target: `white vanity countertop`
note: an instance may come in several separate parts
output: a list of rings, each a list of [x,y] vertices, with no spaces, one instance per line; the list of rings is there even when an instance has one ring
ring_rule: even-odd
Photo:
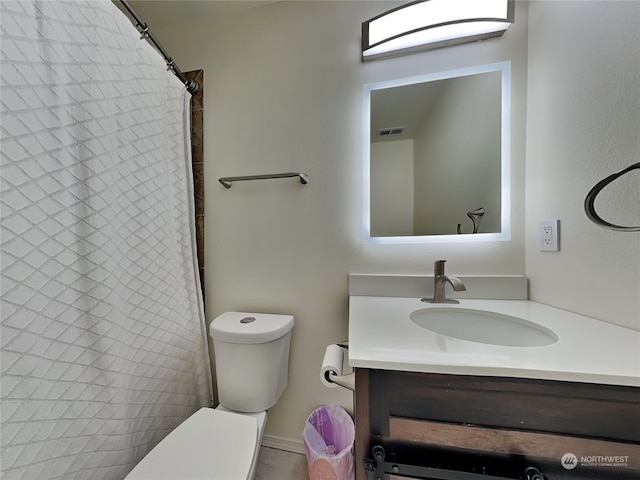
[[[419,298],[364,296],[351,296],[349,308],[349,364],[353,367],[433,373],[512,377],[633,386],[640,386],[640,332],[527,300],[487,300],[461,299],[458,307],[489,311],[521,318],[536,323],[553,331],[559,337],[557,342],[548,346],[516,347],[483,344],[462,340],[431,332],[415,324],[409,317],[410,313],[434,305],[421,302]]]

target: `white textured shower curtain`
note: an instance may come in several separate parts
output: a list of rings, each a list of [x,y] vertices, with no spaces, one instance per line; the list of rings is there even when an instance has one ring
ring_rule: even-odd
[[[1,0],[1,13],[1,260],[2,290],[1,469],[2,479],[120,479],[170,430],[201,406],[210,404],[211,386],[204,319],[196,269],[193,199],[188,133],[189,93],[169,71],[160,55],[142,39],[128,20],[109,0],[73,1]]]

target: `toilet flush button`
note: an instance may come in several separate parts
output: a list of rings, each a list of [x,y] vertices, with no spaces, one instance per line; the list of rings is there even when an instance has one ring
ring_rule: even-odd
[[[257,319],[254,317],[252,317],[248,316],[250,317],[245,317],[240,320],[241,325],[242,324],[246,324],[254,322]]]

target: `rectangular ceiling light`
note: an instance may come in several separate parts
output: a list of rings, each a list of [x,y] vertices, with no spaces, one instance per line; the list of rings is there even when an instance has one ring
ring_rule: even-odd
[[[509,25],[514,22],[515,0],[420,0],[396,8],[370,19],[362,24],[362,59],[365,61],[454,45],[481,40],[502,35]]]

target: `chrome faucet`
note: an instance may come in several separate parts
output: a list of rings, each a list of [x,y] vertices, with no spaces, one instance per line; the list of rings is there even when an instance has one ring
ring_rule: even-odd
[[[445,289],[446,283],[449,282],[455,291],[466,291],[466,288],[463,282],[458,278],[454,276],[449,276],[445,275],[445,265],[446,260],[438,260],[434,262],[434,294],[433,298],[423,298],[422,301],[428,303],[440,303],[459,304],[458,300],[446,298]]]

